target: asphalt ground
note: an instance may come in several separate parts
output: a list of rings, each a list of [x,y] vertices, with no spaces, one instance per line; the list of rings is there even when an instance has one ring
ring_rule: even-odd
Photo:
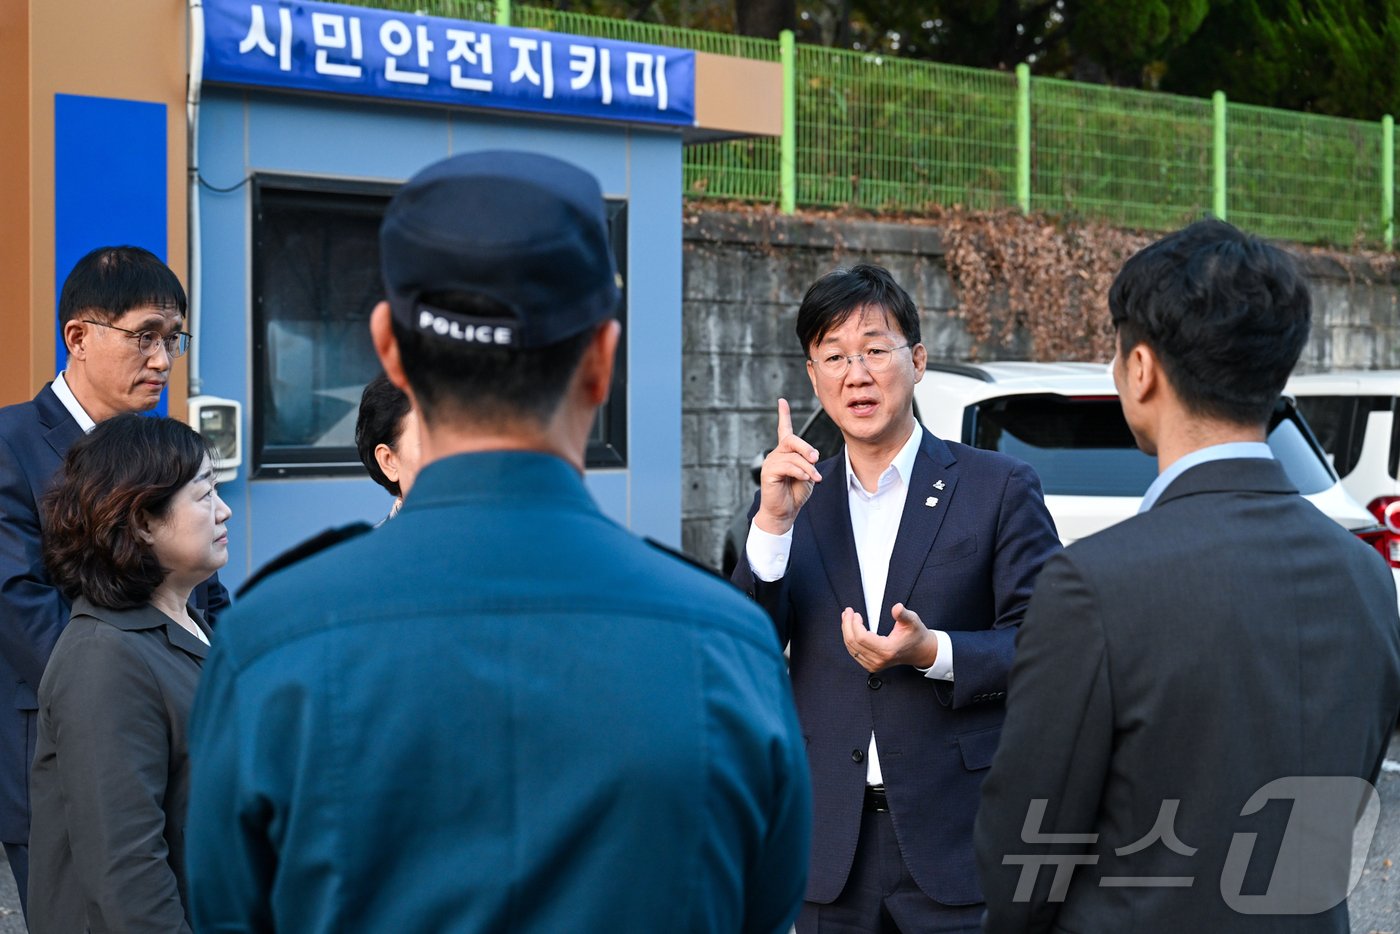
[[[1368,852],[1364,854],[1357,848],[1353,859],[1364,859],[1362,875],[1349,901],[1353,934],[1400,934],[1400,731],[1392,737],[1387,765],[1377,784],[1380,795],[1381,806],[1375,832]],[[0,853],[0,934],[25,934],[26,929],[21,914],[13,877]],[[1358,834],[1358,839],[1364,837],[1364,825]]]

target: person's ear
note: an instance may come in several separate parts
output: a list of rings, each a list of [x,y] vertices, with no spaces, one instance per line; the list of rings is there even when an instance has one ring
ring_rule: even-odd
[[[1163,378],[1160,362],[1155,353],[1146,343],[1141,341],[1127,352],[1124,362],[1126,378],[1126,390],[1136,402],[1143,402],[1150,398],[1158,391],[1160,382]]]
[[[154,545],[155,537],[152,527],[152,517],[146,510],[140,510],[133,518],[133,532],[140,541],[147,545]]]
[[[599,407],[607,401],[612,383],[612,379],[621,332],[621,324],[615,319],[610,319],[596,328],[580,364],[580,387],[584,394],[584,400],[592,407]]]
[[[397,388],[411,395],[401,359],[399,346],[391,324],[392,312],[388,301],[381,301],[373,308],[369,322],[372,341],[386,376]]]
[[[924,345],[920,342],[912,346],[911,351],[911,359],[915,369],[915,382],[919,382],[924,374],[926,369],[927,359],[927,351]]]
[[[394,484],[399,482],[399,460],[395,451],[388,444],[379,443],[374,450],[374,456],[381,470],[387,479]]]
[[[85,360],[88,352],[87,343],[87,337],[91,335],[90,326],[76,317],[65,322],[62,326],[62,335],[68,355],[71,359]]]

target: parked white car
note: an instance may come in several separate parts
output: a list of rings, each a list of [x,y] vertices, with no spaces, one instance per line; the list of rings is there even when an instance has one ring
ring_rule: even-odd
[[[1385,533],[1376,545],[1394,568],[1400,569],[1400,465],[1400,370],[1380,371],[1341,371],[1292,377],[1287,387],[1305,416],[1348,492],[1385,526]]]
[[[1146,490],[1157,474],[1156,459],[1139,452],[1123,417],[1109,369],[1105,364],[1005,362],[977,364],[930,364],[914,393],[916,415],[935,435],[978,447],[1002,451],[1030,463],[1039,472],[1048,508],[1066,545],[1134,515]],[[1268,444],[1301,494],[1335,521],[1375,545],[1381,530],[1375,517],[1356,502],[1341,485],[1336,472],[1291,399],[1282,399],[1271,421]],[[819,409],[799,432],[825,458],[838,450],[841,442],[834,424]],[[743,503],[731,526],[724,554],[724,572],[729,574],[745,546],[749,501]],[[755,483],[762,455],[754,460]]]

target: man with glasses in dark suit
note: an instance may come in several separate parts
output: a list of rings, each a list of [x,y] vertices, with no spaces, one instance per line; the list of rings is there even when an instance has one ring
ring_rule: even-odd
[[[49,487],[70,445],[99,422],[116,415],[155,409],[168,382],[173,359],[186,352],[191,336],[183,330],[187,296],[175,275],[156,255],[135,246],[97,248],[80,259],[64,282],[59,299],[59,325],[68,356],[67,366],[30,401],[0,408],[0,682],[13,686],[13,704],[0,706],[0,835],[24,905],[27,891],[29,810],[28,777],[35,742],[37,691],[49,655],[69,617],[70,607],[49,580],[41,559],[38,501]],[[229,600],[215,576],[195,590],[194,603],[211,619]]]
[[[913,415],[914,385],[922,379],[927,359],[914,302],[884,268],[867,264],[831,272],[809,288],[798,311],[796,333],[816,397],[842,434],[844,449],[819,453],[793,432],[788,404],[779,399],[777,447],[765,460],[744,557],[735,569],[734,582],[764,607],[791,654],[791,675],[813,780],[815,820],[809,880],[798,933],[975,931],[983,913],[970,836],[979,790],[997,742],[1015,635],[1041,564],[1061,547],[1033,468],[1008,456],[936,438]]]

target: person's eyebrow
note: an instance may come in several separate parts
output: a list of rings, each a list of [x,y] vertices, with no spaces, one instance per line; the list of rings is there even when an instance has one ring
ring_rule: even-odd
[[[212,467],[210,467],[197,475],[194,482],[208,481],[213,483],[214,475]]]
[[[163,332],[170,319],[162,315],[153,314],[129,329],[137,332],[152,331]],[[183,316],[175,318],[172,333],[177,333],[183,328]]]

